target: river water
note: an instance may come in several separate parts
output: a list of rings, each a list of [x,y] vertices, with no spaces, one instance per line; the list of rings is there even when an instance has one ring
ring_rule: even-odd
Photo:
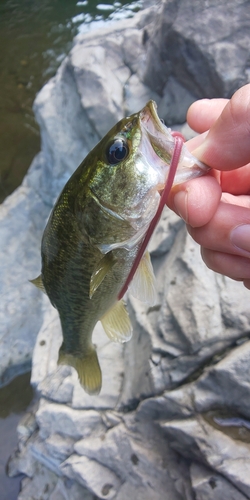
[[[55,73],[58,67],[72,46],[74,35],[95,28],[107,21],[112,21],[131,16],[141,8],[141,0],[134,1],[122,0],[118,1],[92,0],[0,0],[0,156],[0,203],[20,184],[33,158],[40,149],[39,129],[34,118],[32,107],[35,96],[41,88]],[[6,464],[17,443],[16,428],[21,416],[32,400],[33,393],[29,383],[30,373],[17,377],[7,386],[0,389],[0,500],[16,500],[19,492],[21,477],[9,479],[6,472]]]
[[[141,6],[141,1],[129,2],[125,0],[116,1],[94,0],[0,0],[0,112],[1,116],[0,125],[0,202],[20,184],[33,158],[40,148],[39,130],[32,111],[32,105],[36,94],[46,81],[54,75],[59,65],[72,46],[72,40],[77,33],[88,29],[96,23],[132,16]]]

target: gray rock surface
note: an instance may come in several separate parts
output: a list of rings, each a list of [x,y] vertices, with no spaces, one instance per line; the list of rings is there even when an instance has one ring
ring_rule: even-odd
[[[32,349],[41,326],[42,316],[40,296],[39,292],[31,287],[29,281],[34,275],[39,264],[39,242],[50,207],[44,204],[39,192],[39,185],[45,163],[43,153],[40,153],[35,159],[21,187],[0,206],[0,233],[1,271],[0,292],[1,296],[0,311],[0,385],[5,383],[14,375],[25,369],[30,369]],[[38,186],[33,190],[33,183]]]
[[[246,497],[220,475],[215,473],[211,470],[197,463],[193,463],[190,469],[192,485],[194,489],[195,493],[196,500],[208,500],[212,498],[215,500],[244,500]]]
[[[249,81],[249,48],[250,4],[244,0],[231,0],[227,2],[210,0],[203,2],[196,0],[164,0],[161,5],[154,24],[147,31],[147,58],[145,72],[145,80],[148,85],[162,95],[169,84],[169,79],[173,77],[193,95],[199,98],[204,97],[230,97],[235,90]],[[177,85],[176,92],[177,101],[179,90]]]
[[[58,350],[62,337],[58,316],[46,297],[27,282],[40,273],[40,239],[49,211],[65,182],[89,150],[110,127],[125,114],[138,110],[151,97],[157,101],[162,116],[170,123],[183,122],[188,105],[198,96],[227,95],[249,79],[249,68],[245,57],[248,41],[246,34],[249,24],[249,2],[227,2],[228,15],[223,17],[224,1],[169,0],[155,3],[128,20],[77,37],[74,48],[62,64],[57,74],[38,94],[34,107],[41,129],[42,151],[35,159],[23,184],[0,208],[0,233],[2,292],[0,310],[0,381],[5,382],[17,371],[30,363],[32,354],[32,383],[37,391],[36,404],[18,425],[18,446],[8,465],[10,475],[25,474],[18,500],[71,500],[105,498],[120,500],[199,500],[250,499],[250,407],[249,400],[250,378],[250,327],[249,292],[239,283],[213,273],[202,262],[198,247],[187,234],[183,223],[177,216],[166,209],[150,243],[150,249],[158,285],[158,303],[151,309],[129,296],[127,301],[135,335],[126,345],[111,344],[99,323],[93,332],[103,374],[103,386],[100,396],[89,397],[82,389],[71,367],[57,365]],[[230,66],[225,63],[230,53]]]

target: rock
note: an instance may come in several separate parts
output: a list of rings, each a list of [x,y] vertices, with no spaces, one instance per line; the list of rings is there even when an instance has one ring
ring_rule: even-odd
[[[228,352],[220,361],[208,367],[195,381],[173,391],[167,391],[159,397],[148,399],[141,403],[136,416],[139,421],[158,421],[172,447],[183,456],[201,462],[225,477],[248,498],[250,497],[250,487],[247,472],[250,466],[249,462],[250,424],[248,397],[249,377],[249,341]]]
[[[104,465],[114,472],[120,479],[122,484],[115,498],[121,500],[126,498],[126,494],[132,495],[132,498],[137,498],[135,492],[139,494],[139,498],[143,498],[148,499],[153,498],[157,500],[164,497],[165,492],[168,491],[168,498],[172,500],[182,500],[184,493],[186,498],[191,499],[190,483],[187,476],[184,464],[180,464],[179,471],[176,470],[177,457],[169,448],[167,443],[163,443],[158,431],[150,425],[147,424],[135,426],[134,421],[129,419],[125,425],[121,424],[110,430],[103,437],[80,440],[75,446],[75,450],[79,455]],[[72,457],[65,462],[65,464],[71,464]],[[79,461],[79,457],[73,459]]]
[[[39,408],[36,414],[36,418],[39,428],[39,435],[43,440],[54,434],[58,434],[64,436],[74,439],[79,439],[82,437],[87,437],[93,434],[99,434],[105,432],[106,428],[102,421],[101,415],[95,410],[82,411],[71,408],[64,405],[57,404],[41,400]]]
[[[37,335],[42,323],[42,310],[39,291],[28,282],[36,275],[39,261],[39,250],[44,222],[50,208],[44,205],[39,192],[40,173],[44,165],[44,159],[43,154],[39,154],[35,159],[22,186],[19,188],[0,205],[0,226],[1,276],[0,333],[0,385],[5,384],[17,374],[30,368],[32,353]],[[37,174],[37,187],[34,191],[30,184]]]
[[[57,370],[57,358],[55,354],[56,352],[58,355],[58,351],[62,342],[62,336],[59,317],[57,312],[50,304],[47,296],[42,296],[41,300],[43,303],[44,314],[42,323],[34,350],[33,357],[32,370],[31,383],[38,391],[42,392],[43,386],[47,387],[47,383],[46,379]],[[64,377],[63,380],[65,379],[65,375],[71,373],[69,369],[65,374],[65,369],[63,368]],[[59,398],[59,383],[56,388],[57,395]]]
[[[31,436],[37,429],[37,423],[35,417],[35,413],[33,413],[37,410],[37,406],[33,406],[33,411],[31,412],[26,413],[20,421],[17,427],[17,431],[19,442],[19,444],[25,444],[27,441]]]
[[[209,367],[199,379],[196,386],[197,390],[195,397],[196,401],[196,407],[199,412],[203,412],[213,408],[229,408],[233,409],[240,414],[250,419],[250,410],[248,402],[248,388],[250,381],[250,370],[249,366],[250,352],[250,342],[246,341],[228,352],[216,365]]]
[[[166,207],[165,207],[162,213],[161,218],[154,231],[153,237],[149,243],[148,249],[152,257],[158,257],[163,255],[167,253],[171,248],[174,242],[175,238],[177,232],[183,224],[183,221],[173,212]]]
[[[56,486],[50,497],[50,500],[95,500],[93,495],[89,491],[82,487],[79,483],[71,481],[67,479],[58,479]]]
[[[193,463],[190,468],[191,477],[193,489],[195,490],[196,500],[208,500],[212,498],[215,500],[224,500],[225,498],[228,500],[245,500],[247,497],[241,493],[235,488],[222,476],[213,472],[207,468],[197,463]]]
[[[136,73],[131,75],[124,87],[126,108],[126,115],[129,115],[135,112],[136,109],[142,109],[145,105],[145,103],[152,99],[158,104],[160,103],[159,95],[153,91],[143,83],[141,81]],[[160,117],[161,115],[161,111],[159,111]]]
[[[196,98],[207,97],[230,97],[237,88],[249,81],[248,60],[248,32],[250,25],[249,7],[243,0],[238,2],[231,0],[227,3],[227,19],[225,23],[225,4],[222,0],[215,2],[211,0],[205,3],[198,0],[181,1],[163,1],[154,25],[154,29],[148,32],[146,65],[145,72],[145,83],[161,94],[170,78],[174,78]],[[238,35],[240,29],[241,36]]]
[[[35,468],[35,476],[34,480],[30,480],[28,477],[22,480],[22,490],[18,498],[22,500],[83,500],[94,500],[93,495],[78,483],[70,481],[69,479],[63,478],[65,479],[59,478],[45,467],[37,462],[34,462]]]
[[[22,479],[22,491],[18,496],[18,500],[48,500],[51,498],[50,496],[54,489],[58,479],[56,475],[46,468],[42,466],[38,463],[35,463],[35,469],[34,480],[30,482],[29,478]]]
[[[116,494],[121,484],[119,478],[108,468],[102,465],[95,460],[91,460],[86,457],[80,457],[76,455],[72,455],[68,461],[63,466],[63,472],[69,477],[79,482],[100,499],[112,499]]]
[[[249,453],[250,449],[249,443],[242,442],[233,440],[232,438],[217,430],[207,423],[201,415],[196,418],[162,423],[161,427],[165,433],[173,448],[180,453],[188,458],[192,458],[209,466],[228,479],[239,490],[249,498],[250,494],[250,484],[248,472],[250,465]],[[223,450],[223,455],[220,451]]]
[[[179,83],[177,79],[171,76],[170,75],[165,86],[163,89],[162,94],[163,94],[161,99],[158,98],[158,110],[159,116],[163,117],[169,126],[178,123],[184,123],[186,119],[186,114],[189,107],[196,99],[195,95],[188,91],[186,87]]]
[[[186,383],[184,387],[179,387],[174,390],[166,391],[159,396],[145,400],[140,405],[137,411],[137,418],[160,420],[165,418],[170,420],[175,419],[181,419],[193,417],[197,414],[203,414],[215,409],[220,410],[224,409],[229,415],[234,414],[244,416],[246,420],[250,419],[250,415],[248,401],[248,387],[250,375],[249,370],[250,346],[250,342],[247,341],[241,345],[227,350],[219,356],[215,356],[204,369],[197,373],[192,382]],[[242,423],[238,423],[239,428]]]
[[[46,440],[46,447],[48,455],[53,457],[61,462],[67,459],[73,452],[73,448],[74,442],[73,438],[69,437],[65,437],[65,435],[62,436],[60,433],[56,433],[48,436]]]

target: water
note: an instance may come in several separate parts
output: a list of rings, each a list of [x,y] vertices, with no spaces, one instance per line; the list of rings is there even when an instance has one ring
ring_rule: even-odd
[[[54,75],[59,65],[72,46],[72,40],[76,34],[89,28],[93,22],[101,24],[106,20],[113,20],[130,16],[141,7],[140,1],[129,2],[124,0],[118,2],[91,0],[87,1],[67,0],[0,0],[0,113],[1,117],[0,124],[0,202],[20,184],[33,158],[40,148],[39,130],[32,111],[32,105],[36,94],[48,79]]]

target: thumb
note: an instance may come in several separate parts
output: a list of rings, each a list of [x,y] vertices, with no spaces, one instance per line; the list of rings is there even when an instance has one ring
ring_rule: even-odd
[[[248,84],[238,90],[226,105],[218,118],[211,127],[203,142],[199,147],[192,151],[192,154],[211,167],[218,170],[230,170],[241,167],[250,162],[250,84]]]

